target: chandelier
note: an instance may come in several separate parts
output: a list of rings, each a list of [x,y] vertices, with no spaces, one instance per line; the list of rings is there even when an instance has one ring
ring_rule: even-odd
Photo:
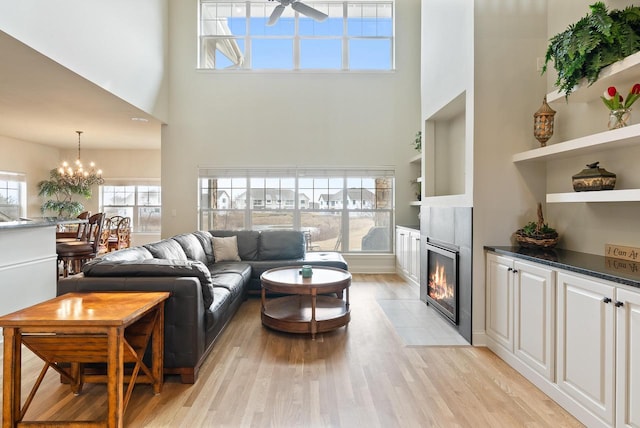
[[[78,156],[73,167],[64,161],[58,169],[59,177],[68,185],[86,188],[90,187],[95,184],[103,184],[102,171],[101,169],[96,169],[94,162],[90,162],[88,170],[84,168],[80,158],[81,146],[81,135],[84,131],[75,131],[78,135]]]

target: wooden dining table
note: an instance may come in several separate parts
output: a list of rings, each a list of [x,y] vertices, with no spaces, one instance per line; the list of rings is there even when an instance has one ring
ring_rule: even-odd
[[[4,341],[2,426],[6,428],[21,425],[59,426],[64,424],[58,421],[24,421],[25,416],[48,369],[52,368],[66,381],[70,382],[71,390],[75,395],[81,394],[83,383],[102,382],[107,384],[108,406],[106,419],[102,421],[82,421],[68,422],[68,426],[105,426],[110,428],[123,427],[125,410],[136,382],[152,384],[154,393],[159,394],[163,386],[164,304],[170,293],[166,292],[106,292],[102,293],[69,293],[1,317],[0,325],[3,329]],[[44,366],[30,393],[22,405],[21,378],[22,344],[44,361]],[[106,372],[85,373],[84,365],[91,363],[106,363]],[[151,367],[147,366],[142,359],[151,341]],[[132,370],[125,373],[125,363],[132,363]],[[129,383],[125,392],[124,383]]]

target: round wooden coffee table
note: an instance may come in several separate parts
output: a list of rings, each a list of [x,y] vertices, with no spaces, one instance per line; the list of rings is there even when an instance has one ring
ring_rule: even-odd
[[[303,278],[301,274],[301,266],[270,269],[261,275],[262,288],[261,297],[262,301],[261,316],[263,325],[279,331],[291,333],[310,333],[314,340],[317,333],[330,331],[346,325],[350,320],[349,297],[349,287],[351,283],[351,274],[347,271],[341,269],[326,267],[313,267],[313,275],[309,278]],[[274,298],[267,301],[266,296],[267,291],[276,293],[287,294],[287,296]],[[338,297],[326,295],[330,293],[336,293]],[[347,299],[342,298],[344,290]]]

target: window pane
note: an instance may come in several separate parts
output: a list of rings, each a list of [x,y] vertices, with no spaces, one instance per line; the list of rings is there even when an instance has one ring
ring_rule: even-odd
[[[299,21],[299,36],[342,36],[343,32],[343,18],[329,18],[321,22],[319,22],[309,18],[301,18]],[[317,5],[313,5],[314,8],[326,13],[328,8],[326,7],[323,8]],[[339,4],[338,8],[334,7],[331,9],[339,11],[343,7]]]
[[[208,225],[207,227],[203,227],[201,222],[201,229],[210,230],[241,230],[245,229],[244,215],[243,211],[239,211],[231,210],[227,211],[221,210],[223,211],[214,211],[208,212],[208,216],[209,216],[204,224]]]
[[[160,207],[142,207],[138,209],[138,226],[136,232],[161,232],[161,211]]]
[[[101,210],[105,213],[106,217],[110,218],[114,216],[128,217],[133,218],[133,211],[134,211],[133,207],[105,207]]]
[[[349,42],[350,63],[349,64],[350,69],[366,69],[370,70],[379,69],[392,69],[391,52],[391,40],[387,39],[351,39]]]
[[[307,231],[307,246],[309,251],[341,251],[340,233],[342,225],[342,216],[332,212],[303,212],[301,215],[301,230]]]
[[[26,176],[23,174],[8,172],[4,172],[0,171],[0,222],[17,220],[26,213]]]
[[[338,69],[342,68],[342,41],[339,39],[304,39],[300,41],[300,69]]]
[[[391,244],[390,221],[391,217],[390,213],[382,212],[375,213],[371,212],[363,212],[349,214],[349,251],[380,252],[391,252]]]
[[[252,228],[256,230],[275,229],[293,229],[293,213],[289,211],[253,211],[251,216]]]
[[[293,69],[293,41],[290,39],[254,39],[252,47],[252,68],[257,69]]]

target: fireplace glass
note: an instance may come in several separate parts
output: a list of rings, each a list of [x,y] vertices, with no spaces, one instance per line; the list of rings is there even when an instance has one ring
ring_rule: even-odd
[[[457,261],[458,251],[430,243],[426,243],[427,255],[427,303],[442,313],[448,320],[457,325]]]

